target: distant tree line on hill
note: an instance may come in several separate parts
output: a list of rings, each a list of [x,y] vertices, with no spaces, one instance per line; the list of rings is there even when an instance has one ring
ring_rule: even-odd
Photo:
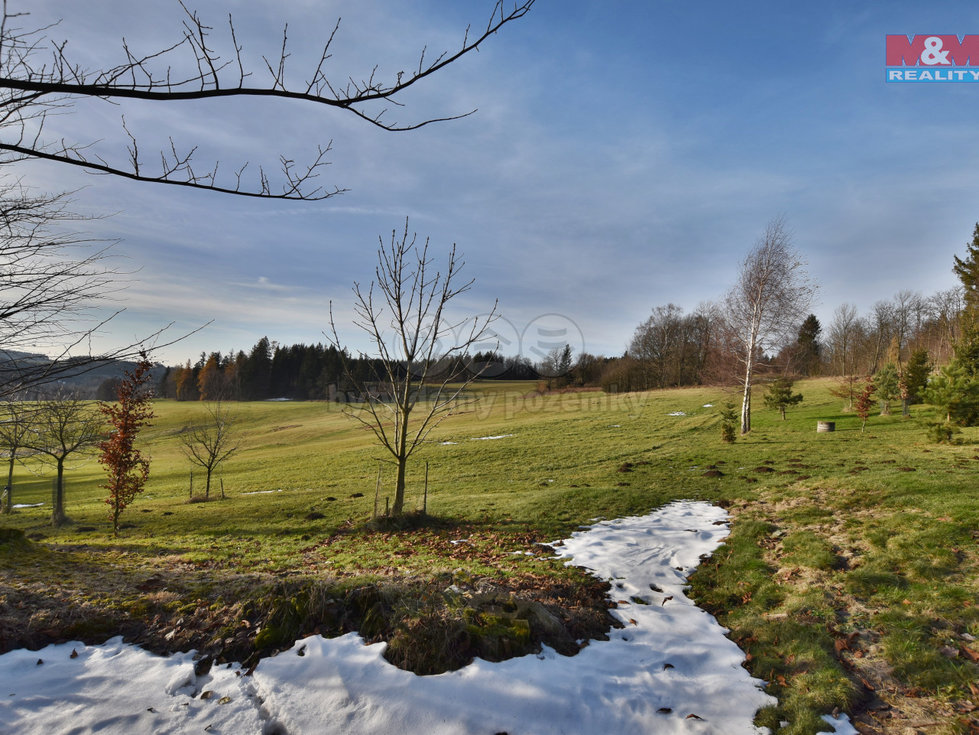
[[[377,360],[360,356],[354,356],[331,345],[313,344],[280,345],[263,336],[250,351],[224,354],[220,352],[202,353],[196,363],[167,368],[160,379],[157,388],[157,397],[181,400],[266,400],[275,398],[342,401],[355,400],[354,386],[369,381],[381,371]],[[518,357],[505,357],[492,351],[459,358],[468,369],[489,379],[534,380],[541,375],[528,360]],[[458,364],[445,365],[445,370],[457,372]]]
[[[853,304],[844,304],[837,308],[826,331],[813,313],[800,322],[795,338],[788,341],[776,354],[760,356],[761,369],[772,378],[785,375],[806,376],[873,376],[889,365],[902,370],[914,358],[915,363],[943,364],[952,359],[963,329],[964,291],[955,287],[926,297],[916,292],[901,290],[892,299],[877,301],[869,314],[861,316]],[[675,304],[655,307],[649,317],[637,327],[625,356],[607,361],[601,382],[606,389],[617,386],[619,390],[641,390],[715,383],[726,384],[737,381],[730,326],[721,306],[703,303],[694,313],[686,314]]]
[[[932,399],[951,403],[950,414],[970,421],[974,411],[958,407],[954,397],[970,392],[979,372],[979,299],[976,295],[979,267],[979,224],[965,258],[955,258],[954,271],[963,285],[926,296],[904,289],[889,299],[878,301],[867,314],[859,315],[856,305],[845,303],[836,308],[826,330],[814,314],[808,314],[774,354],[758,354],[758,372],[764,383],[783,377],[839,376],[838,393],[850,408],[868,376],[874,377],[875,395],[884,412],[899,398],[906,413],[908,404],[925,400],[929,384],[947,385],[944,398],[933,391]],[[537,364],[522,356],[505,356],[493,350],[459,357],[449,368],[457,372],[460,366],[484,380],[540,380],[546,389],[598,387],[612,393],[709,384],[738,384],[743,360],[729,310],[720,304],[707,302],[688,314],[675,304],[657,305],[637,327],[623,355],[611,357],[572,352],[570,346],[555,349]],[[196,363],[167,369],[159,380],[157,396],[183,400],[260,400],[279,398],[302,400],[358,400],[351,387],[380,373],[376,360],[323,344],[282,346],[263,336],[249,352],[202,354]],[[934,376],[934,366],[947,366]]]
[[[625,353],[612,357],[558,350],[536,364],[523,356],[506,356],[492,350],[458,358],[483,380],[542,380],[549,389],[599,387],[611,393],[711,384],[733,384],[739,379],[732,334],[722,307],[707,302],[688,315],[676,304],[657,306],[636,328]],[[796,338],[783,346],[777,354],[760,356],[761,376],[850,376],[857,392],[857,376],[874,375],[889,365],[902,369],[917,352],[916,363],[941,364],[948,362],[960,337],[964,299],[962,289],[951,289],[926,297],[912,291],[900,291],[891,299],[877,302],[868,315],[860,316],[852,303],[838,306],[826,331],[813,313],[799,325]],[[265,400],[277,397],[298,400],[356,400],[343,364],[360,380],[376,373],[376,361],[320,344],[280,345],[263,336],[249,351],[202,353],[196,362],[167,368],[158,380],[157,396],[179,400]],[[100,389],[108,397],[114,389],[109,380]]]

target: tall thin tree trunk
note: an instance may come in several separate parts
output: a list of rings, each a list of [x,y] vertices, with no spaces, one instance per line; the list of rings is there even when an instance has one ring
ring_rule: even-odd
[[[63,525],[67,519],[64,510],[63,458],[59,457],[57,460],[57,472],[53,497],[52,524],[55,526]]]
[[[758,307],[756,306],[751,325],[745,359],[745,373],[741,415],[741,435],[747,434],[751,428],[751,393],[755,352],[757,346],[759,323]]]
[[[13,474],[17,448],[11,447],[11,452],[8,471],[8,476],[3,498],[3,502],[0,506],[0,513],[12,513],[12,504]]]
[[[746,369],[744,384],[744,388],[742,400],[741,417],[741,435],[747,434],[750,430],[751,395],[752,367],[749,363]]]
[[[398,463],[396,487],[396,492],[392,510],[392,514],[396,516],[401,515],[403,511],[405,491],[405,475],[407,460],[403,455],[398,458]]]
[[[392,514],[396,516],[403,514],[405,495],[405,476],[408,453],[407,441],[409,425],[408,421],[411,408],[410,401],[410,386],[406,384],[404,393],[400,398],[402,402],[400,421],[396,438],[397,460],[398,466],[395,498],[392,510]]]

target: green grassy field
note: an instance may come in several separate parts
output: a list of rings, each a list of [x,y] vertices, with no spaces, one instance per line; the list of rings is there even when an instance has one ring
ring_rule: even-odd
[[[902,732],[902,727],[927,727],[927,733],[975,733],[979,672],[979,576],[977,568],[979,429],[965,429],[955,446],[933,444],[926,435],[933,410],[915,405],[912,418],[872,417],[864,433],[821,380],[797,383],[806,400],[782,422],[775,410],[755,409],[752,434],[730,445],[721,442],[718,409],[730,396],[715,387],[608,396],[599,392],[537,395],[532,384],[482,384],[474,389],[480,400],[449,415],[414,459],[409,471],[408,507],[420,507],[428,463],[428,513],[436,519],[419,529],[399,531],[371,526],[378,467],[382,472],[381,510],[395,476],[370,433],[331,404],[274,402],[232,404],[242,449],[222,467],[209,502],[188,502],[190,465],[179,450],[179,433],[204,413],[201,405],[162,401],[144,442],[153,463],[146,491],[124,515],[121,536],[112,538],[100,467],[91,459],[71,465],[65,507],[74,524],[56,530],[48,524],[52,474],[33,464],[16,472],[15,503],[46,503],[0,519],[0,527],[22,530],[33,543],[0,545],[7,605],[28,605],[39,596],[85,597],[84,606],[121,606],[130,617],[160,615],[164,609],[204,618],[224,604],[247,618],[248,604],[234,594],[243,580],[261,577],[270,591],[324,575],[353,587],[365,580],[384,580],[418,592],[434,581],[485,578],[524,589],[536,583],[583,584],[584,576],[535,556],[513,554],[565,536],[590,519],[645,513],[677,497],[722,503],[732,515],[732,537],[694,576],[693,595],[719,618],[748,653],[751,672],[768,681],[781,706],[760,714],[759,722],[783,733],[816,732],[820,715],[838,709],[863,716],[867,732]],[[54,626],[53,613],[27,621],[41,632]],[[816,434],[816,420],[836,420],[835,433]],[[163,570],[169,575],[166,590],[152,580]],[[203,476],[196,472],[195,492],[203,493]],[[468,538],[464,551],[449,541]]]

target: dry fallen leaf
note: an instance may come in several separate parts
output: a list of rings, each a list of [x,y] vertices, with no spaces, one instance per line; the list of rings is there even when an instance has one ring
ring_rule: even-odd
[[[975,663],[979,663],[979,654],[969,648],[963,646],[958,649],[961,654],[966,658]]]

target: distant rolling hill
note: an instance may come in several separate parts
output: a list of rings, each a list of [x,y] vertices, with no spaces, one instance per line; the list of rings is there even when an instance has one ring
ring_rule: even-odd
[[[136,363],[131,361],[111,360],[93,362],[89,357],[55,361],[43,354],[0,349],[0,394],[9,393],[11,388],[25,383],[29,386],[27,390],[20,392],[20,397],[35,398],[58,388],[66,388],[81,398],[96,398],[99,386],[105,381],[120,378],[129,370],[135,367]],[[151,383],[155,383],[164,374],[166,367],[156,364],[151,372]]]

